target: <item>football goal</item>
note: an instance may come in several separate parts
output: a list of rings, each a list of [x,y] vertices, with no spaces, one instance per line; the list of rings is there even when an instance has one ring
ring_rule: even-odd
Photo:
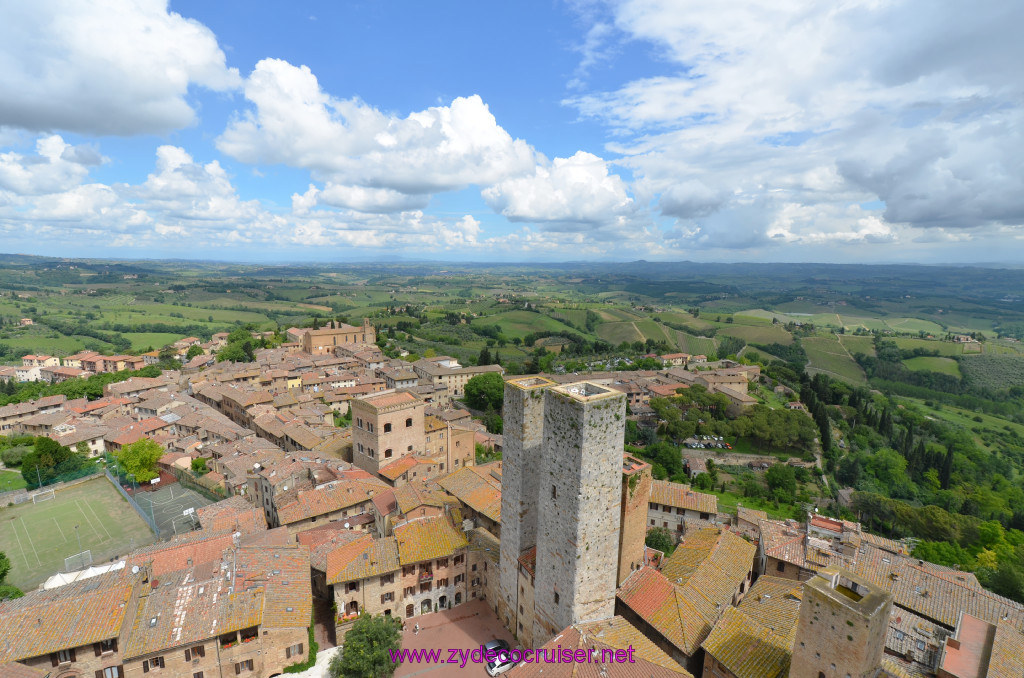
[[[52,488],[48,490],[43,490],[34,494],[32,498],[34,503],[39,503],[45,501],[50,500],[55,498],[55,492]]]
[[[80,553],[65,558],[65,572],[71,572],[84,569],[92,565],[93,560],[92,557],[91,550],[87,550]]]

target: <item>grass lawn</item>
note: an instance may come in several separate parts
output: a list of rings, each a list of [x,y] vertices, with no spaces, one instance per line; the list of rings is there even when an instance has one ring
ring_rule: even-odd
[[[919,356],[914,358],[903,360],[903,364],[909,369],[913,371],[931,371],[950,375],[958,378],[962,377],[959,365],[954,359],[946,357]]]
[[[21,471],[11,470],[0,470],[0,492],[5,492],[25,488],[27,485],[22,476]]]
[[[602,339],[610,343],[614,346],[617,346],[624,341],[631,343],[635,341],[644,341],[645,337],[639,330],[634,322],[606,322],[599,325],[597,329],[597,335]]]
[[[124,333],[124,336],[132,342],[132,351],[141,351],[148,347],[158,350],[167,345],[183,338],[184,335],[169,333]]]
[[[741,504],[746,508],[765,511],[772,518],[784,519],[794,517],[793,507],[783,506],[776,507],[775,503],[752,497],[745,497],[730,491],[723,492],[716,490],[706,491],[718,497],[718,512],[736,514],[737,505]]]
[[[85,550],[91,550],[93,562],[98,564],[154,541],[154,534],[107,479],[103,476],[56,492],[54,499],[35,504],[31,502],[11,507],[0,508],[0,522],[5,526],[0,532],[0,550],[7,554],[13,565],[7,581],[23,590],[33,589],[48,577],[65,570],[65,558]]]

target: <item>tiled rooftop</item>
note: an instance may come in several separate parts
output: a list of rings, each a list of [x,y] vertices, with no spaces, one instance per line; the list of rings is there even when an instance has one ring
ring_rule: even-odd
[[[463,468],[437,480],[438,484],[468,506],[479,513],[496,522],[500,522],[501,516],[501,488],[500,481],[494,478],[490,473],[490,468],[472,466]]]
[[[657,504],[707,513],[714,515],[717,514],[717,496],[694,491],[687,485],[661,480],[654,480],[652,484],[650,501]]]
[[[466,547],[468,543],[463,533],[452,525],[446,516],[418,519],[394,527],[394,535],[397,540],[400,563],[406,565],[439,558],[452,556],[458,550]]]

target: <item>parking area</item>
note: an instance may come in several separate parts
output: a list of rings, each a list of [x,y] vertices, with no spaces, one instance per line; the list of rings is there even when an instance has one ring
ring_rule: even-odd
[[[407,621],[403,636],[402,648],[407,650],[426,649],[441,649],[444,657],[448,658],[448,650],[456,648],[471,650],[497,638],[504,639],[513,648],[518,646],[512,635],[502,624],[484,600],[477,600],[444,611],[417,616]],[[483,664],[470,662],[463,668],[453,664],[419,664],[403,663],[393,675],[397,678],[407,678],[413,676],[428,676],[432,678],[444,678],[448,676],[465,676],[488,677]],[[419,631],[415,632],[415,624],[419,624]]]

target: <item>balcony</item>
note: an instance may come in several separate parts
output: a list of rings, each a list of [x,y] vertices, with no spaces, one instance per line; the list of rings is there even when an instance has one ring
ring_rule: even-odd
[[[419,575],[418,580],[420,583],[429,582],[433,580],[433,575],[432,571],[426,570],[428,571],[421,571]]]

